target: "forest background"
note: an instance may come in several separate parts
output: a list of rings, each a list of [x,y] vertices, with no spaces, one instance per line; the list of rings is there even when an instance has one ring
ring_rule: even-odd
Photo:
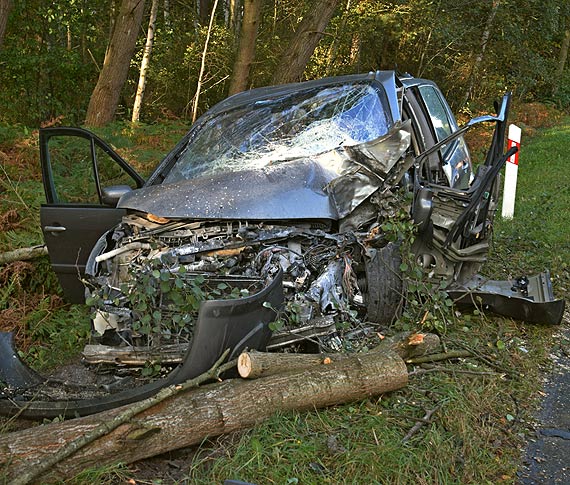
[[[146,0],[72,0],[48,2],[37,0],[0,0],[0,123],[36,127],[40,125],[103,125],[114,119],[153,122],[169,119],[191,120],[231,93],[264,85],[381,69],[394,69],[437,81],[456,113],[469,114],[479,108],[485,108],[505,90],[513,90],[516,100],[549,102],[563,108],[570,106],[570,72],[565,69],[570,39],[570,3],[566,0],[454,0]],[[137,86],[140,97],[133,116]]]

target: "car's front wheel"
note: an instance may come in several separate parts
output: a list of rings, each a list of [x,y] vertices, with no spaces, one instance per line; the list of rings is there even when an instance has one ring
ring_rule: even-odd
[[[389,324],[401,313],[404,299],[402,274],[400,267],[402,263],[399,244],[389,242],[385,247],[373,250],[372,254],[365,260],[366,284],[365,300],[367,309],[367,320],[383,324]]]

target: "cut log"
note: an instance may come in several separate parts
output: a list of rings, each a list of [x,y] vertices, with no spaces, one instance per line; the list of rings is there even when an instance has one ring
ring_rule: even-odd
[[[272,353],[260,352],[243,352],[238,359],[237,369],[241,377],[251,379],[315,367],[345,360],[354,356],[350,354],[335,353],[327,354]],[[394,352],[406,361],[412,358],[423,356],[438,351],[440,347],[440,338],[434,334],[424,334],[405,332],[386,339],[370,352]]]
[[[22,248],[2,253],[0,253],[0,265],[9,263],[17,261],[23,261],[37,258],[44,255],[48,255],[48,248],[44,245],[31,247]]]
[[[85,362],[89,364],[110,364],[130,366],[141,366],[148,362],[159,362],[163,364],[178,364],[182,362],[188,348],[188,344],[173,344],[155,348],[147,347],[119,347],[100,345],[86,345],[82,353]]]
[[[176,395],[144,411],[128,423],[122,425],[60,462],[41,478],[45,481],[72,477],[88,467],[109,465],[117,463],[129,463],[180,448],[200,443],[206,438],[250,427],[270,417],[273,413],[318,408],[359,400],[401,388],[407,384],[408,375],[404,361],[395,352],[358,354],[330,365],[322,365],[316,368],[251,380],[234,379],[206,386]],[[7,483],[67,443],[92,430],[103,422],[108,422],[124,411],[124,407],[89,416],[6,434],[0,437],[0,465]]]
[[[243,352],[238,359],[237,368],[239,373],[242,378],[254,379],[260,377],[290,372],[335,363],[351,357],[346,354],[309,354],[287,353],[275,353],[257,352],[254,351],[250,352]]]

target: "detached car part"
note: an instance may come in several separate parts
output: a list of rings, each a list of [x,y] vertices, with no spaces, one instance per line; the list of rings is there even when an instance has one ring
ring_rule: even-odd
[[[246,348],[265,348],[271,333],[267,325],[276,317],[271,307],[278,308],[283,300],[281,273],[278,273],[265,289],[254,295],[238,300],[202,302],[192,341],[182,364],[169,374],[166,378],[135,388],[86,399],[66,400],[53,400],[53,387],[62,384],[70,386],[69,383],[56,382],[42,377],[20,361],[19,357],[13,346],[12,334],[8,332],[0,332],[0,381],[3,385],[0,389],[0,409],[3,413],[23,415],[30,418],[66,416],[71,417],[91,414],[140,400],[152,395],[165,386],[181,383],[208,371],[225,350],[230,349],[229,359],[235,358]],[[100,386],[84,386],[82,390],[88,390],[95,394],[101,394],[110,387]],[[50,396],[52,400],[44,401],[45,396]],[[267,302],[271,304],[263,306]]]
[[[482,308],[498,314],[533,323],[554,324],[560,323],[563,316],[565,305],[565,301],[555,299],[550,278],[550,272],[546,271],[540,274],[530,277],[523,276],[510,281],[493,281],[477,276],[462,284],[455,284],[448,288],[448,293],[457,305],[461,307],[469,307]]]

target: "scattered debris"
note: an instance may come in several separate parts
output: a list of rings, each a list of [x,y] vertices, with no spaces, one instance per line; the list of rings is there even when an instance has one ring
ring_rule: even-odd
[[[272,364],[245,361],[254,375],[263,375],[265,366],[283,367],[282,359],[301,359],[286,354],[321,353],[333,363],[345,361],[333,353],[364,354],[378,345],[415,363],[440,342],[435,336],[410,334],[404,342],[379,337],[398,315],[414,306],[421,312],[415,323],[439,322],[423,302],[434,292],[445,309],[454,303],[479,306],[527,320],[557,323],[565,303],[554,298],[548,273],[509,282],[485,281],[476,274],[486,259],[498,195],[497,176],[515,147],[504,153],[504,139],[511,94],[504,95],[495,116],[476,117],[460,129],[435,83],[390,71],[379,72],[250,90],[223,101],[203,116],[145,182],[118,154],[91,132],[78,128],[51,127],[40,130],[40,147],[47,203],[41,207],[44,238],[63,289],[80,298],[87,289],[87,304],[94,308],[93,343],[83,352],[93,369],[107,372],[103,379],[87,389],[76,385],[67,402],[56,384],[37,375],[20,361],[9,334],[2,334],[0,412],[34,417],[75,416],[101,411],[149,397],[163,387],[182,383],[208,370],[226,348],[231,360],[245,349],[280,351],[263,357]],[[93,218],[88,242],[84,225],[76,224],[59,198],[50,153],[50,139],[78,137],[103,150],[134,185],[101,186],[96,176],[97,198],[105,211],[123,219]],[[495,123],[495,133],[485,161],[475,174],[463,135],[479,122]],[[142,365],[134,379],[127,379],[127,365]],[[83,273],[82,284],[68,273],[72,267]],[[70,213],[81,221],[81,209]]]

